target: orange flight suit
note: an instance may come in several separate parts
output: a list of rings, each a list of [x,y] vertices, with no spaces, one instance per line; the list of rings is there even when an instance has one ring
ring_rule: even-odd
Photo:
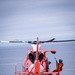
[[[59,71],[57,70],[62,71],[63,64],[64,63],[60,62],[59,61],[58,66],[53,72],[57,72]]]

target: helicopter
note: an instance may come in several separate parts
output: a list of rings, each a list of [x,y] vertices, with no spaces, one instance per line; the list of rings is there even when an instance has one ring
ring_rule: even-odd
[[[50,69],[49,66],[51,63],[48,59],[48,57],[46,55],[47,52],[49,52],[53,54],[57,53],[56,52],[56,50],[42,50],[40,47],[40,45],[44,43],[55,42],[68,42],[75,41],[75,40],[55,40],[55,38],[45,41],[39,41],[39,40],[38,36],[36,41],[18,41],[20,40],[14,41],[2,41],[0,42],[14,43],[26,43],[31,44],[31,45],[33,49],[29,49],[28,51],[28,55],[24,58],[23,69],[23,71],[16,71],[16,66],[15,69],[15,75],[19,74],[20,75],[32,75],[30,74],[35,75],[60,75],[61,70],[62,72],[63,67],[64,63],[63,65],[63,60],[61,59],[59,59],[59,63],[55,57],[57,68],[56,66],[56,70],[55,68],[52,72],[48,69]]]

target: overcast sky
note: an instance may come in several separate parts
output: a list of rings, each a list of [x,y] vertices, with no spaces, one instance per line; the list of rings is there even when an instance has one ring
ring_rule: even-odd
[[[54,38],[59,39],[75,39],[75,1],[73,0],[0,0],[0,40],[13,40],[17,39],[22,40],[33,40],[37,38],[35,37],[38,37],[43,40]]]

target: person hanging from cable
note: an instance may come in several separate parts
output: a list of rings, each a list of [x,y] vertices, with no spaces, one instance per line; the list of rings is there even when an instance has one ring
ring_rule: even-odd
[[[53,72],[55,72],[62,71],[63,65],[63,60],[61,59],[59,59],[59,63],[55,57],[56,63],[56,69],[53,70]],[[53,74],[48,74],[51,75]],[[60,74],[55,74],[58,75]]]
[[[59,59],[59,63],[55,57],[56,63],[56,69],[52,71],[54,72],[58,72],[59,71],[57,70],[62,71],[63,65],[63,60],[61,59]]]

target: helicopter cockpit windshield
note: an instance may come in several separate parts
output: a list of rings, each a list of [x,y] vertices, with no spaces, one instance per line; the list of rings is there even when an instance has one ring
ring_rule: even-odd
[[[30,59],[33,64],[36,58],[36,52],[32,52],[34,53],[30,53],[28,56]],[[41,62],[44,56],[43,53],[38,53],[38,58],[40,62]]]

